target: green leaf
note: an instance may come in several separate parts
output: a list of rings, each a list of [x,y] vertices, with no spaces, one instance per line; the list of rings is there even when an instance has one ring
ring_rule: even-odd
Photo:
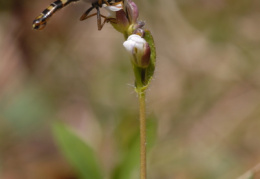
[[[77,136],[72,132],[69,129],[67,125],[57,122],[53,125],[53,130],[54,136],[60,148],[64,154],[64,155],[69,162],[75,169],[79,174],[82,179],[103,179],[102,175],[101,170],[98,164],[97,159],[91,147],[89,146]]]
[[[255,173],[251,172],[249,177],[247,178],[250,179],[254,179],[254,174]]]
[[[150,59],[150,63],[148,67],[146,68],[141,68],[134,65],[133,64],[133,69],[135,74],[136,82],[136,91],[139,93],[141,93],[145,91],[149,85],[154,74],[155,69],[156,57],[156,50],[153,37],[150,31],[149,30],[145,30],[145,34],[144,38],[148,43],[150,47],[151,52]]]

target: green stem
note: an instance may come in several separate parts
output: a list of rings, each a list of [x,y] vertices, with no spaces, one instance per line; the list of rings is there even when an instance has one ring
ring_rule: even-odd
[[[138,95],[139,99],[140,117],[140,179],[146,179],[146,109],[145,96],[145,92],[139,92]]]

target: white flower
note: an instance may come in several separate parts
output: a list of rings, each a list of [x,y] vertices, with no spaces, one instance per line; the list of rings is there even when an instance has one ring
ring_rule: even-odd
[[[130,35],[127,40],[127,42],[126,40],[123,44],[126,49],[129,53],[132,53],[133,49],[136,48],[140,50],[144,49],[143,48],[143,46],[146,42],[143,38],[138,35],[134,34],[132,35]]]
[[[139,67],[144,68],[145,68],[149,65],[150,59],[150,55],[151,53],[149,44],[147,43],[145,39],[138,35],[135,34],[131,35],[130,35],[127,40],[122,44],[132,57],[132,59],[133,63]]]
[[[104,3],[102,6],[108,11],[109,15],[106,17],[112,18],[116,18],[116,12],[122,10],[123,10],[123,6],[122,2],[117,2],[119,3],[114,3],[113,5],[109,5],[108,7],[108,5]]]

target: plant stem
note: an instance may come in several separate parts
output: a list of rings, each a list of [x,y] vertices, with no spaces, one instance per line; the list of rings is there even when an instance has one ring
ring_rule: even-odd
[[[140,117],[140,179],[146,179],[146,109],[145,96],[145,92],[139,92],[138,95],[139,99]]]

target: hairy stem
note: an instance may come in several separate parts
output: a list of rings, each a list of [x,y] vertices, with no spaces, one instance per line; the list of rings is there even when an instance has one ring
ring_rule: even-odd
[[[140,179],[146,179],[146,109],[145,96],[145,92],[139,92],[138,96],[139,98],[140,117]]]

